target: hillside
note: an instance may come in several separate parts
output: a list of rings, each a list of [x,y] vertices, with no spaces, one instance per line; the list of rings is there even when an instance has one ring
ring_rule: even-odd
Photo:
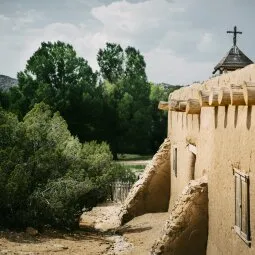
[[[7,90],[11,87],[16,86],[18,83],[17,79],[15,79],[5,75],[0,75],[0,89]]]

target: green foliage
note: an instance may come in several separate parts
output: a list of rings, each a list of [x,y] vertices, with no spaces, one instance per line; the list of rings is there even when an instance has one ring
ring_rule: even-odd
[[[106,45],[105,49],[99,49],[97,56],[97,59],[103,78],[107,80],[112,83],[116,82],[120,79],[122,75],[124,70],[123,71],[124,55],[123,50],[120,45],[112,43],[106,43]]]
[[[148,153],[150,150],[149,142],[150,126],[151,119],[150,114],[150,103],[149,99],[150,89],[145,71],[146,65],[143,57],[138,50],[132,47],[128,47],[124,50],[117,44],[107,44],[105,49],[100,49],[98,53],[98,61],[100,68],[101,75],[105,80],[102,85],[103,90],[104,108],[107,109],[108,114],[105,115],[104,123],[106,123],[106,127],[103,139],[109,142],[115,159],[117,158],[117,153],[121,153],[126,152],[131,153],[135,153],[139,152]],[[114,68],[117,64],[119,68]],[[112,62],[116,63],[111,66]],[[117,76],[113,74],[118,73]],[[109,70],[110,74],[107,73]]]
[[[91,207],[108,196],[110,183],[118,179],[123,180],[132,180],[133,176],[124,168],[113,163],[110,149],[106,143],[99,144],[95,142],[81,144],[77,138],[73,137],[67,128],[67,124],[58,112],[53,113],[50,107],[43,103],[35,105],[33,109],[27,113],[22,122],[19,122],[16,116],[3,110],[0,108],[0,214],[1,221],[0,225],[15,226],[22,226],[31,225],[40,226],[46,224],[50,224],[56,227],[72,227],[77,226],[77,215],[80,214],[83,207]]]
[[[100,89],[97,85],[97,75],[88,64],[86,60],[77,56],[75,51],[71,45],[59,41],[54,43],[42,43],[40,48],[34,53],[28,61],[25,70],[22,72],[18,73],[18,80],[19,86],[10,89],[10,105],[9,109],[17,114],[20,119],[37,103],[42,101],[51,106],[54,111],[59,111],[68,123],[69,128],[74,135],[78,135],[82,141],[97,138],[91,130],[95,130],[95,119],[99,116],[91,114],[92,110],[96,114],[95,108],[100,102]]]
[[[146,72],[146,64],[143,56],[138,49],[129,46],[124,49],[118,44],[107,42],[105,48],[99,50],[97,56],[100,73],[94,73],[86,60],[78,56],[71,45],[59,41],[52,43],[42,43],[38,50],[34,53],[28,61],[25,70],[17,74],[19,87],[12,87],[7,94],[0,93],[0,102],[2,106],[16,114],[20,120],[38,103],[43,102],[49,105],[54,111],[58,111],[65,120],[72,135],[79,138],[82,142],[95,140],[99,142],[105,141],[109,144],[115,160],[118,153],[128,153],[151,154],[156,151],[166,135],[166,114],[157,110],[158,101],[167,99],[169,93],[178,87],[162,85],[153,85],[148,82]],[[52,160],[63,160],[57,153],[52,153]],[[76,139],[68,141],[69,145],[74,147],[77,143]],[[40,160],[45,161],[43,152]]]
[[[182,86],[166,86],[163,84],[155,84],[151,83],[150,86],[151,90],[150,91],[151,115],[152,119],[151,126],[151,147],[153,151],[156,151],[166,136],[167,128],[166,130],[167,124],[167,112],[158,110],[158,107],[159,101],[168,101],[168,98],[169,94],[175,90],[180,88]]]
[[[32,194],[30,198],[31,203],[31,207],[36,214],[36,218],[45,223],[51,223],[55,228],[60,226],[68,228],[76,227],[78,222],[78,217],[81,213],[81,209],[84,205],[84,201],[86,204],[88,194],[93,188],[93,184],[89,179],[85,179],[82,181],[78,181],[71,178],[64,178],[50,181],[43,187],[38,187]]]

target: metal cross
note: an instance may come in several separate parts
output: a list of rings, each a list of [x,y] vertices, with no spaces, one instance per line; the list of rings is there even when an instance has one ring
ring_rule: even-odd
[[[234,46],[236,46],[237,36],[235,35],[240,34],[242,34],[242,32],[237,31],[237,27],[235,25],[234,27],[234,31],[227,31],[227,33],[233,33],[234,34],[233,38],[233,42]]]

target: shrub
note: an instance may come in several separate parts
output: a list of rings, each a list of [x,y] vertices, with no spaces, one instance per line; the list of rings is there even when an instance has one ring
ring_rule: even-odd
[[[92,207],[97,203],[107,198],[110,184],[117,179],[124,180],[134,180],[132,174],[126,169],[119,165],[115,165],[112,160],[112,155],[108,145],[104,143],[99,144],[95,141],[88,143],[81,144],[76,137],[71,136],[64,119],[57,113],[53,113],[48,105],[41,103],[36,105],[24,118],[23,122],[19,122],[15,116],[6,112],[0,108],[0,203],[0,225],[4,225],[10,227],[33,225],[39,227],[45,224],[50,224],[55,227],[66,227],[71,228],[77,226],[77,217],[81,212],[83,207]]]

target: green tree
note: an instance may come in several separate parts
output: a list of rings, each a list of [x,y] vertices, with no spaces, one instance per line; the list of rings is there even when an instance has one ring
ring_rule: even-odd
[[[118,44],[112,43],[108,43],[107,41],[105,49],[99,49],[97,56],[98,65],[99,65],[102,77],[107,80],[111,83],[114,83],[118,81],[122,76],[124,71],[123,67],[124,61],[124,53],[122,47]]]
[[[169,85],[169,86],[162,84],[158,84],[150,83],[151,90],[150,91],[151,114],[152,119],[151,128],[151,145],[153,152],[156,152],[162,142],[167,135],[167,119],[168,115],[167,112],[159,110],[158,107],[159,101],[168,101],[168,98],[169,94],[175,90],[180,88],[181,86],[175,85],[177,86]]]
[[[100,109],[100,99],[98,95],[100,94],[100,89],[97,85],[97,73],[94,73],[86,60],[78,56],[71,45],[59,41],[53,43],[49,42],[47,43],[43,42],[39,48],[27,62],[26,69],[22,72],[18,73],[18,78],[19,86],[10,90],[11,110],[20,116],[24,116],[28,111],[32,109],[35,103],[44,102],[52,107],[55,111],[59,111],[67,122],[70,129],[73,134],[78,135],[81,140],[90,140],[95,139],[96,134],[95,129],[97,115]]]
[[[100,71],[105,80],[102,87],[104,91],[103,96],[105,106],[103,108],[108,110],[107,118],[104,120],[106,129],[105,138],[109,143],[115,158],[116,158],[117,153],[129,152],[127,153],[148,153],[150,149],[149,146],[150,124],[151,119],[150,114],[150,100],[149,102],[150,87],[147,81],[146,70],[145,72],[146,65],[143,57],[140,52],[133,47],[127,47],[124,52],[119,45],[107,43],[105,49],[100,49],[98,55],[98,62],[100,67]],[[115,65],[111,66],[113,58],[120,68],[116,71]],[[118,72],[114,79],[110,78]],[[112,75],[107,75],[105,70],[106,70]]]

